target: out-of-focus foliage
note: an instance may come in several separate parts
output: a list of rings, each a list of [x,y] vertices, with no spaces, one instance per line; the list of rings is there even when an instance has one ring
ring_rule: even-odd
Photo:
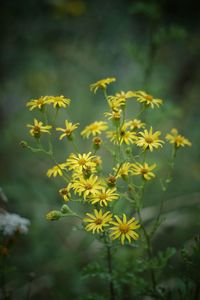
[[[1,42],[0,59],[1,63],[0,74],[1,79],[0,94],[0,184],[8,198],[8,202],[3,204],[9,211],[15,212],[31,220],[29,235],[18,238],[8,257],[8,264],[11,269],[7,276],[8,288],[13,291],[14,299],[25,299],[31,287],[31,299],[107,299],[105,288],[107,280],[104,269],[97,279],[95,273],[101,267],[99,260],[105,254],[100,244],[94,242],[77,228],[76,222],[72,219],[49,224],[43,217],[50,207],[60,207],[62,201],[57,192],[59,184],[48,179],[43,171],[47,169],[49,163],[43,155],[34,156],[19,146],[20,140],[29,133],[24,125],[31,119],[24,108],[28,99],[50,94],[62,94],[72,99],[73,103],[68,112],[75,122],[80,122],[84,125],[95,120],[101,115],[103,108],[101,95],[93,97],[86,88],[90,83],[107,76],[116,76],[119,80],[121,89],[144,89],[166,101],[161,116],[156,114],[151,117],[151,122],[165,132],[165,127],[176,127],[192,140],[193,146],[190,150],[182,151],[177,158],[174,178],[168,190],[163,196],[158,178],[154,188],[149,188],[145,196],[146,208],[143,212],[147,224],[153,219],[158,209],[157,204],[164,196],[164,219],[154,238],[154,249],[156,257],[167,266],[162,288],[166,285],[177,291],[175,296],[165,294],[164,289],[160,293],[164,299],[190,299],[191,292],[200,293],[194,289],[200,277],[195,273],[193,260],[199,252],[189,247],[199,230],[200,192],[200,170],[199,147],[200,143],[199,80],[200,49],[198,8],[193,0],[188,6],[188,1],[153,1],[149,4],[145,1],[118,0],[114,1],[58,0],[40,0],[18,1],[8,0],[1,3],[1,25],[0,30]],[[121,283],[118,292],[122,300],[132,298],[130,286],[140,285],[147,289],[147,281],[139,276],[143,269],[142,262],[132,262],[129,266],[138,271],[138,277],[132,278],[129,273],[122,273],[132,254],[133,248],[116,253],[117,268],[121,273],[121,277],[115,280]],[[177,248],[176,254],[167,262],[171,252],[164,257],[159,257],[159,251],[168,249]],[[62,161],[65,156],[60,146],[58,152]],[[182,249],[186,249],[186,255],[180,255]],[[88,267],[88,264],[94,261],[98,263]],[[63,112],[61,123],[66,117]],[[138,299],[136,289],[134,296]],[[192,299],[197,299],[192,293]],[[90,269],[84,274],[86,268]]]

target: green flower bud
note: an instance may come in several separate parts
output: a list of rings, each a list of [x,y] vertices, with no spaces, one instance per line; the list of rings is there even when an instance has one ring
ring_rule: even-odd
[[[62,213],[60,211],[54,210],[49,212],[46,214],[46,219],[50,221],[57,220],[58,220],[62,217]]]

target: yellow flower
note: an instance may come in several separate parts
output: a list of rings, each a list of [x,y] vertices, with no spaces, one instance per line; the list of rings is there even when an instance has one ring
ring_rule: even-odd
[[[142,147],[143,147],[144,150],[149,149],[151,151],[153,151],[153,148],[158,148],[163,146],[161,145],[165,142],[161,140],[160,141],[159,137],[161,133],[160,131],[156,131],[154,134],[152,131],[152,126],[149,131],[148,133],[148,130],[144,130],[144,132],[140,132],[138,133],[142,136],[137,138],[139,139],[136,142],[137,146]]]
[[[190,146],[193,144],[190,141],[183,136],[179,134],[177,129],[173,128],[171,131],[171,133],[168,133],[165,138],[170,142],[168,143],[174,144],[176,148],[178,148],[186,146]]]
[[[26,106],[30,108],[28,109],[31,110],[31,111],[36,108],[40,109],[40,110],[45,106],[43,105],[48,104],[48,96],[41,96],[40,98],[31,100],[28,102],[27,102]]]
[[[123,214],[123,220],[121,219],[117,216],[115,216],[116,221],[111,221],[110,223],[114,225],[111,229],[112,232],[111,232],[110,236],[113,240],[119,238],[120,238],[122,246],[123,245],[125,240],[126,238],[129,242],[130,244],[131,240],[131,239],[136,240],[140,237],[139,236],[135,231],[135,229],[139,228],[141,226],[137,223],[139,222],[134,219],[136,218],[131,218],[128,222],[125,214]]]
[[[107,137],[115,144],[120,144],[124,143],[128,145],[132,144],[137,140],[137,136],[136,136],[135,132],[127,130],[128,126],[129,126],[129,122],[127,122],[120,128],[119,132],[113,131],[108,131],[107,133]]]
[[[118,163],[117,166],[113,168],[114,171],[116,175],[115,174],[116,178],[125,177],[129,175],[130,174],[132,174],[132,164],[128,162],[126,162],[120,165]]]
[[[102,206],[104,205],[107,206],[108,204],[108,202],[113,202],[111,201],[115,200],[119,198],[119,196],[116,192],[116,188],[109,189],[109,188],[107,189],[103,187],[102,189],[98,191],[93,195],[92,195],[90,199],[91,199],[91,203],[94,204],[99,203],[101,207]]]
[[[101,157],[99,156],[93,156],[95,157],[91,160],[97,165],[95,166],[100,166],[102,163]]]
[[[92,134],[94,136],[98,134],[101,134],[101,132],[106,130],[108,127],[106,122],[100,121],[96,121],[87,126],[85,128],[81,133],[82,136],[88,138]]]
[[[163,100],[159,99],[155,99],[152,95],[145,93],[147,92],[141,91],[136,91],[135,94],[136,98],[137,96],[137,101],[141,103],[143,103],[148,107],[154,108],[154,106],[155,106],[159,107],[162,103],[163,105]]]
[[[69,107],[69,105],[71,101],[70,99],[66,98],[62,95],[60,96],[48,96],[48,103],[52,103],[54,108],[62,108],[60,107],[66,108],[68,105]]]
[[[34,119],[34,125],[32,125],[28,124],[27,127],[31,128],[29,132],[30,132],[30,134],[36,138],[40,138],[41,134],[42,133],[46,133],[50,134],[50,128],[51,130],[52,126],[48,125],[43,126],[43,122],[39,121],[36,119]]]
[[[90,152],[86,154],[78,154],[76,155],[72,153],[69,157],[66,162],[66,166],[70,169],[68,170],[74,170],[74,169],[82,171],[85,169],[94,167],[97,165],[93,162],[94,156],[91,156],[91,152]]]
[[[108,100],[112,102],[121,103],[120,106],[123,105],[127,104],[126,103],[126,99],[131,98],[135,96],[135,95],[136,94],[131,91],[126,92],[122,91],[120,92],[115,94],[115,96],[108,96]]]
[[[64,163],[60,164],[58,164],[53,167],[50,169],[48,169],[47,174],[48,177],[52,177],[50,176],[56,177],[57,175],[62,176],[63,176],[63,170],[66,170],[66,164]]]
[[[145,127],[145,123],[141,122],[141,120],[136,119],[132,119],[134,120],[129,121],[129,125],[131,130],[135,130],[140,129]]]
[[[102,186],[100,181],[98,177],[93,175],[89,176],[91,177],[85,179],[84,177],[81,177],[75,180],[74,181],[72,184],[72,188],[74,189],[75,193],[77,193],[80,195],[78,196],[83,195],[83,196],[85,200],[88,196],[93,195],[99,190],[102,189]]]
[[[59,139],[61,140],[66,136],[67,138],[71,138],[72,133],[79,125],[79,123],[73,124],[70,122],[66,120],[65,119],[65,124],[66,128],[56,128],[57,131],[61,131],[64,132],[64,133],[60,135]]]
[[[109,210],[105,213],[103,213],[101,209],[99,211],[95,209],[93,212],[93,214],[87,213],[86,214],[87,217],[84,218],[83,221],[90,224],[87,224],[85,228],[87,232],[88,231],[92,231],[94,235],[95,231],[98,233],[104,231],[104,227],[105,227],[109,226],[109,222],[110,223],[112,219],[112,215]]]
[[[59,194],[63,197],[64,201],[66,201],[66,202],[70,200],[71,196],[70,190],[71,188],[71,184],[69,184],[69,185],[59,190]]]
[[[108,120],[119,121],[121,117],[121,114],[122,110],[114,110],[111,112],[105,112],[104,114],[107,118],[108,116]]]
[[[96,92],[99,88],[100,88],[105,90],[109,84],[116,81],[116,78],[112,77],[113,78],[108,78],[100,80],[95,83],[90,85],[90,90],[94,92],[95,94]]]
[[[108,96],[108,103],[111,109],[114,110],[114,111],[119,109],[120,107],[125,105],[126,104],[126,100],[129,98],[133,97],[135,94],[131,91],[126,92],[122,91],[118,93],[116,93],[113,97],[112,95]]]
[[[133,170],[132,174],[135,175],[140,175],[144,178],[142,179],[149,180],[156,176],[155,175],[153,172],[151,172],[156,166],[156,164],[154,164],[150,166],[146,163],[142,164],[144,165],[137,163],[133,164],[132,165],[132,172]]]

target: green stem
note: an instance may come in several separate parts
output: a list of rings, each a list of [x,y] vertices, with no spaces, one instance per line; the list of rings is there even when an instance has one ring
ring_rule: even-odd
[[[111,244],[110,245],[107,239],[105,232],[104,234],[104,240],[106,248],[107,256],[107,262],[108,270],[110,278],[109,283],[110,296],[110,300],[115,300],[116,298],[115,299],[115,294],[113,278],[113,274],[112,261]]]

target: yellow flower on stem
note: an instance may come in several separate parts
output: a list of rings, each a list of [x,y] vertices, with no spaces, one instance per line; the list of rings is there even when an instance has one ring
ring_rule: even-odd
[[[141,91],[136,91],[135,93],[135,97],[136,97],[138,102],[143,103],[148,107],[154,108],[154,106],[159,107],[162,103],[163,105],[163,100],[154,98],[152,95],[145,93],[147,92]]]
[[[82,220],[86,223],[90,223],[85,226],[86,231],[92,231],[94,235],[95,232],[99,233],[104,231],[104,227],[107,227],[112,220],[112,215],[109,210],[105,213],[103,213],[101,209],[99,211],[95,209],[93,212],[93,214],[87,213],[86,212],[86,217]]]
[[[79,125],[79,123],[73,124],[67,120],[65,120],[65,124],[66,128],[56,128],[57,131],[60,131],[64,133],[60,135],[59,139],[61,140],[65,137],[68,137],[66,138],[71,139],[72,137],[72,133]]]
[[[90,91],[93,91],[95,94],[99,88],[103,89],[104,91],[107,87],[107,85],[109,85],[111,83],[116,81],[116,78],[112,77],[113,78],[108,78],[102,79],[98,81],[93,84],[90,85]]]
[[[131,240],[131,239],[136,240],[140,237],[139,236],[135,231],[135,229],[139,228],[141,226],[137,223],[139,222],[134,219],[136,218],[131,218],[131,219],[127,221],[127,218],[125,214],[123,214],[123,219],[121,219],[117,216],[116,215],[114,216],[116,220],[116,221],[109,222],[115,226],[111,227],[111,232],[110,236],[113,240],[119,238],[120,238],[122,246],[124,244],[126,238],[129,242],[130,244]]]
[[[113,96],[114,95],[109,95],[108,98],[108,103],[110,107],[113,111],[116,111],[120,109],[118,108],[125,106],[126,104],[126,100],[129,98],[133,97],[133,95],[131,91],[126,92],[122,91],[118,93],[117,93]]]
[[[136,145],[143,148],[144,150],[148,149],[152,152],[154,147],[156,149],[163,146],[164,141],[160,140],[159,137],[161,133],[160,131],[156,131],[154,134],[152,131],[152,126],[149,131],[148,133],[148,130],[144,130],[144,132],[139,132],[140,136],[141,135],[136,142]]]
[[[115,173],[116,178],[120,178],[120,177],[124,178],[131,174],[132,174],[132,164],[128,162],[126,162],[120,165],[120,164],[115,165],[117,166],[113,168],[113,169]]]
[[[48,101],[48,96],[41,96],[41,97],[37,99],[33,99],[28,102],[27,103],[26,105],[29,109],[31,111],[36,108],[40,109],[41,111],[42,109],[45,105],[46,104],[50,103]]]
[[[62,107],[65,108],[68,106],[69,106],[69,105],[71,101],[69,98],[65,98],[62,94],[61,96],[48,96],[48,103],[52,104],[50,103],[52,103],[54,108],[58,108],[57,109]]]
[[[145,123],[144,123],[140,120],[136,119],[132,119],[134,120],[129,121],[129,125],[131,130],[137,130],[145,127]]]
[[[40,138],[41,134],[42,133],[46,133],[50,134],[50,130],[52,127],[51,125],[47,125],[43,126],[43,122],[39,121],[36,119],[34,119],[34,125],[27,124],[27,127],[32,129],[30,129],[30,132],[29,130],[30,134],[36,138]]]
[[[50,176],[56,177],[57,175],[62,176],[63,176],[63,170],[66,170],[66,164],[64,163],[60,164],[58,164],[49,169],[48,168],[47,175],[48,177],[52,177]]]
[[[91,168],[96,166],[95,162],[93,161],[94,157],[94,156],[91,155],[91,152],[90,152],[86,154],[77,154],[77,155],[72,153],[66,161],[66,165],[70,171],[76,169],[76,171],[80,170],[81,171],[85,170],[83,169]]]
[[[126,129],[129,127],[129,122],[126,122],[120,129],[119,127],[119,132],[115,131],[108,131],[107,133],[107,137],[115,144],[120,144],[124,143],[128,145],[135,143],[135,140],[137,140],[137,136],[136,136],[135,132]]]
[[[74,190],[74,192],[79,194],[80,195],[78,196],[83,195],[84,199],[86,200],[87,197],[95,194],[98,190],[102,189],[102,185],[98,177],[94,175],[92,175],[88,178],[86,178],[82,177],[78,178],[72,183],[72,187]]]
[[[119,121],[121,117],[121,114],[122,110],[114,110],[111,112],[105,112],[104,114],[107,118],[108,116],[108,120]]]
[[[88,138],[92,134],[94,136],[98,134],[101,134],[101,132],[106,130],[108,127],[106,122],[100,121],[96,121],[87,126],[85,128],[81,133],[82,136]]]
[[[185,146],[191,146],[192,144],[188,139],[183,136],[179,134],[177,129],[173,128],[170,133],[167,134],[165,138],[166,138],[167,141],[169,141],[169,143],[174,144],[176,148],[184,147]]]
[[[112,189],[107,188],[107,189],[103,187],[102,189],[98,191],[93,195],[90,198],[91,203],[94,204],[99,203],[101,207],[102,206],[104,205],[107,206],[108,204],[108,202],[113,202],[111,201],[115,200],[119,198],[119,196],[116,192],[116,188],[112,188]]]
[[[59,193],[64,200],[65,202],[66,200],[66,202],[70,200],[71,196],[70,190],[71,186],[71,184],[69,184],[69,185],[59,190]]]
[[[134,175],[138,175],[142,176],[143,179],[148,180],[149,180],[156,176],[155,175],[153,172],[151,172],[156,166],[156,164],[154,164],[150,166],[146,163],[143,164],[137,163],[134,164],[132,164],[132,174]]]

